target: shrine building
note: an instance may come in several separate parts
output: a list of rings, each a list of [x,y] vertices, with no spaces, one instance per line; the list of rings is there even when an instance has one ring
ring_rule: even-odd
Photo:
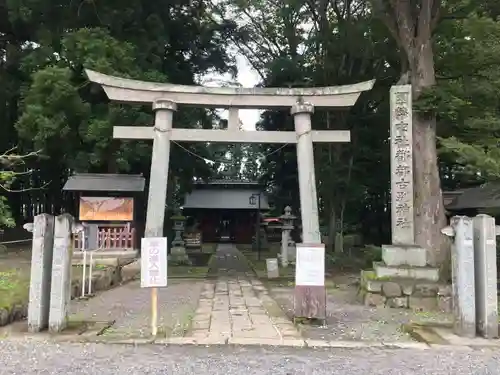
[[[207,183],[195,183],[192,193],[186,194],[182,214],[188,217],[187,228],[193,228],[202,234],[203,242],[218,242],[251,243],[256,230],[257,214],[260,222],[260,213],[269,210],[269,203],[264,191],[264,186],[254,182],[246,182],[231,180],[215,180]]]

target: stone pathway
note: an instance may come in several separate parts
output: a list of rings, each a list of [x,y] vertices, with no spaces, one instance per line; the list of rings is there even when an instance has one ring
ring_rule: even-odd
[[[302,342],[300,334],[292,323],[284,314],[278,305],[268,293],[266,288],[255,276],[243,255],[232,244],[218,244],[215,263],[211,273],[217,275],[217,279],[206,283],[202,292],[194,318],[191,331],[187,336],[198,342],[205,340],[212,342],[246,344],[267,343],[279,343],[296,340]]]

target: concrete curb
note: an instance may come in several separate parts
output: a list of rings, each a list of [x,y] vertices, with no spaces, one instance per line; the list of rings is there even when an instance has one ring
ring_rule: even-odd
[[[487,349],[499,349],[500,343],[466,345],[462,344],[429,344],[417,342],[390,342],[356,341],[333,341],[306,339],[288,339],[244,338],[219,336],[199,338],[193,337],[175,337],[154,339],[150,337],[139,338],[99,335],[101,336],[69,335],[29,334],[12,334],[0,337],[0,341],[20,341],[29,340],[60,343],[123,345],[140,346],[144,345],[167,346],[216,346],[269,347],[323,349],[356,349],[404,350],[468,351]]]
[[[4,337],[3,340],[11,340],[16,341],[24,339],[44,340],[56,342],[73,343],[87,343],[117,345],[131,345],[135,346],[146,345],[177,346],[237,346],[282,347],[286,347],[320,349],[366,349],[370,348],[385,349],[439,350],[456,350],[459,346],[466,350],[471,350],[471,348],[465,346],[447,345],[428,345],[423,343],[411,342],[367,342],[345,341],[336,341],[292,339],[239,338],[219,337],[208,337],[204,338],[184,337],[159,338],[155,339],[149,338],[138,338],[95,336],[70,335],[52,336],[40,334],[42,335],[16,335]]]

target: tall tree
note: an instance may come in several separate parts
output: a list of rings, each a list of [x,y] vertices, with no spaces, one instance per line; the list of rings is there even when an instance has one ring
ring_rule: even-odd
[[[424,92],[436,84],[435,66],[432,36],[440,18],[442,0],[418,0],[414,1],[406,0],[397,1],[389,0],[371,0],[374,7],[393,37],[399,49],[401,72],[400,84],[412,84],[413,100],[417,101]],[[434,112],[413,111],[414,170],[415,236],[417,244],[427,249],[429,264],[437,266],[443,265],[448,258],[449,250],[448,244],[441,232],[446,223],[439,172],[436,142],[436,117]]]
[[[88,84],[83,72],[83,66],[109,73],[149,80],[185,84],[195,84],[199,76],[209,71],[235,74],[234,63],[225,48],[225,41],[232,28],[231,23],[216,25],[210,21],[203,1],[177,1],[161,0],[154,2],[144,0],[106,1],[71,1],[22,0],[5,2],[0,7],[0,56],[0,117],[2,124],[1,151],[17,146],[22,154],[43,147],[46,158],[29,161],[30,167],[41,171],[30,178],[20,176],[14,183],[16,189],[44,185],[51,182],[45,190],[30,191],[24,194],[0,193],[7,197],[17,219],[40,212],[56,213],[61,211],[65,203],[60,190],[68,174],[75,171],[143,173],[149,175],[150,144],[146,142],[121,142],[112,140],[112,126],[117,125],[144,125],[152,122],[151,108],[110,104],[100,88]],[[179,147],[172,147],[172,172],[168,191],[181,193],[190,186],[193,176],[206,177],[212,172],[200,158],[185,158],[187,151],[203,156],[208,155],[203,145],[186,145],[184,150]],[[188,126],[211,127],[214,117],[212,112],[203,109],[181,108],[176,114],[176,121]]]

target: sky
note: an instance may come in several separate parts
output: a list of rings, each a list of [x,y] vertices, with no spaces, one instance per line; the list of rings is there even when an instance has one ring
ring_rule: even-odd
[[[238,71],[237,79],[236,80],[240,86],[249,88],[254,87],[260,82],[260,77],[256,71],[252,68],[245,57],[240,54],[236,54],[236,59]],[[259,119],[261,111],[253,109],[243,109],[239,111],[240,120],[242,123],[242,128],[248,131],[255,130],[255,125]],[[228,75],[222,75],[210,73],[201,78],[201,84],[205,86],[220,87],[222,81],[230,82],[232,78]],[[220,113],[221,117],[227,119],[228,114],[226,110],[221,110]]]

